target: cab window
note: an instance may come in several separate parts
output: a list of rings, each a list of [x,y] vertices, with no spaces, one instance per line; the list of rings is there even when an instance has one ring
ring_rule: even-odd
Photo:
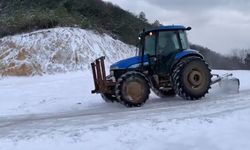
[[[166,31],[162,32],[159,32],[158,44],[157,47],[158,53],[167,53],[179,50],[180,49],[180,45],[178,39],[177,33],[174,31]]]
[[[144,52],[145,54],[154,55],[155,55],[155,49],[156,45],[155,42],[156,38],[156,34],[152,32],[149,32],[148,35],[145,36],[145,40],[144,44],[145,42]]]
[[[182,49],[188,49],[189,47],[189,45],[186,33],[185,31],[180,31],[179,34],[180,34],[180,38],[182,46]]]

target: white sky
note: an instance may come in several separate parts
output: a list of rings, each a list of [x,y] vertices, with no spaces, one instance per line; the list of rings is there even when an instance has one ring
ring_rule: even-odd
[[[103,0],[105,1],[109,1],[119,6],[124,9],[129,11],[135,14],[139,14],[141,11],[145,12],[147,18],[151,23],[158,19],[163,25],[175,24],[179,24],[192,27],[192,29],[188,35],[191,42],[197,44],[207,47],[213,50],[221,53],[228,54],[232,52],[232,49],[239,48],[250,48],[250,0],[132,0]]]

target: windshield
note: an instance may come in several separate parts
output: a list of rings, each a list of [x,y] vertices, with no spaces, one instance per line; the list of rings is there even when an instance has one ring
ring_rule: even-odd
[[[162,31],[158,33],[158,39],[156,44],[156,39],[157,33],[155,32],[150,32],[145,36],[144,41],[140,41],[140,48],[141,50],[143,43],[144,45],[144,54],[155,55],[156,55],[156,51],[159,53],[167,53],[182,50],[187,49],[189,48],[189,44],[187,39],[186,32],[182,30],[177,30],[179,31]],[[141,54],[141,51],[140,52]]]

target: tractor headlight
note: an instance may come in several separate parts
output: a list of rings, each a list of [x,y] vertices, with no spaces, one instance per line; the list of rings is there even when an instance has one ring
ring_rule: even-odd
[[[116,79],[114,75],[114,70],[110,70],[110,72],[109,79],[113,81],[114,82],[116,82]]]
[[[114,76],[114,70],[110,70],[110,75],[113,76]]]

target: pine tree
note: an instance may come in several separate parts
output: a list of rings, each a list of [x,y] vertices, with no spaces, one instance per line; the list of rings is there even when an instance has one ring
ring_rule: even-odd
[[[157,20],[155,20],[153,24],[153,26],[157,27],[161,26],[160,22]]]
[[[146,15],[142,10],[139,15],[139,19],[143,21],[143,22],[147,22],[149,20],[146,19]]]

